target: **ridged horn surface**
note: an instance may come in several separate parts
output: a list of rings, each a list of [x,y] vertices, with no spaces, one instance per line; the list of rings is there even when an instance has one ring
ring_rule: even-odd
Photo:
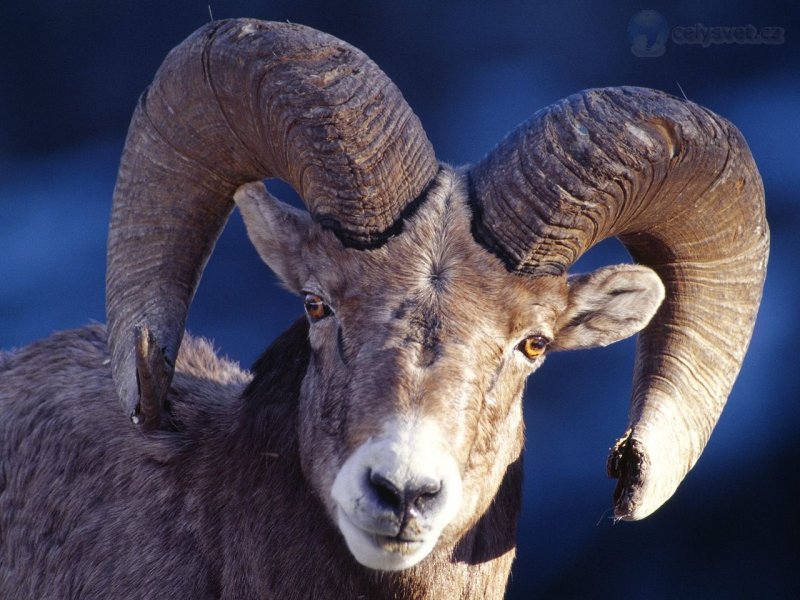
[[[439,168],[420,123],[389,78],[359,50],[333,37],[300,25],[245,20],[210,22],[170,52],[140,100],[131,122],[119,170],[109,232],[106,294],[113,376],[124,408],[131,414],[139,402],[140,388],[150,390],[142,404],[140,417],[148,428],[158,426],[160,405],[168,389],[189,306],[205,264],[233,206],[232,194],[240,184],[268,177],[283,178],[301,195],[315,219],[334,231],[346,245],[361,248],[379,245],[400,226],[401,214],[424,189]],[[164,363],[137,383],[137,348],[145,348],[148,356],[138,356],[140,367],[156,360]]]
[[[470,171],[475,213],[473,230],[477,240],[503,260],[510,271],[531,275],[564,273],[593,243],[617,235],[637,262],[653,267],[667,287],[666,301],[638,339],[628,430],[612,449],[608,464],[609,474],[619,480],[614,494],[616,518],[631,520],[645,518],[669,498],[699,457],[723,409],[750,340],[766,274],[769,240],[761,179],[742,135],[732,124],[696,104],[640,87],[587,90],[548,107],[515,130]]]

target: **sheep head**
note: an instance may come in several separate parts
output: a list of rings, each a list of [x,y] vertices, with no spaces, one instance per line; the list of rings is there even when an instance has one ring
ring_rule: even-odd
[[[369,567],[392,570],[413,565],[429,552],[442,534],[452,544],[473,526],[495,496],[508,467],[519,457],[523,445],[522,392],[526,377],[542,364],[547,351],[604,345],[635,333],[647,323],[663,298],[663,286],[650,268],[624,265],[568,281],[565,276],[521,277],[507,271],[500,260],[477,243],[472,234],[465,175],[442,167],[419,209],[407,218],[402,233],[369,252],[349,248],[308,216],[272,198],[261,183],[246,184],[234,195],[256,249],[290,289],[304,296],[310,327],[311,361],[300,398],[302,460],[307,477],[339,526],[356,558]]]
[[[746,350],[763,286],[768,245],[761,182],[743,139],[732,125],[696,105],[651,90],[620,88],[582,92],[535,114],[474,167],[456,170],[438,163],[420,125],[392,83],[364,54],[336,39],[301,26],[240,20],[210,23],[171,52],[136,110],[120,168],[110,230],[107,296],[113,376],[123,405],[146,429],[157,428],[189,305],[206,261],[236,198],[257,251],[288,287],[305,298],[312,358],[302,386],[300,443],[304,472],[359,562],[374,569],[405,569],[425,558],[437,543],[454,544],[485,512],[522,447],[521,395],[525,380],[549,351],[605,345],[645,329],[639,340],[630,424],[609,458],[609,473],[620,480],[615,495],[615,515],[625,519],[643,518],[664,502],[696,461],[722,409]],[[567,268],[595,242],[617,235],[641,265],[610,267],[586,276],[568,278]],[[291,208],[271,197],[257,180],[276,176],[289,182],[306,202],[308,213]],[[135,331],[147,331],[148,344],[134,344]],[[154,347],[156,359],[141,356]]]

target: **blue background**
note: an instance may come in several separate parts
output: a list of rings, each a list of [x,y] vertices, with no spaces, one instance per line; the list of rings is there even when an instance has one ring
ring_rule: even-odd
[[[746,136],[763,176],[773,242],[765,295],[751,347],[726,409],[704,455],[671,501],[644,522],[613,525],[609,515],[613,482],[605,478],[606,451],[625,426],[633,353],[632,341],[595,351],[556,354],[528,382],[525,404],[527,427],[525,502],[510,598],[800,598],[800,530],[797,353],[794,345],[800,337],[797,303],[800,212],[795,202],[800,184],[800,54],[797,42],[800,7],[796,2],[673,2],[594,4],[552,0],[537,2],[430,2],[210,1],[214,18],[245,16],[305,23],[349,41],[370,55],[398,85],[424,125],[440,159],[455,164],[476,161],[508,131],[539,108],[582,88],[626,84],[650,86],[687,97],[734,121]],[[0,13],[0,349],[21,346],[54,331],[104,319],[103,295],[106,228],[117,163],[133,106],[168,50],[209,19],[208,2],[4,0]],[[248,365],[301,310],[299,300],[281,291],[246,240],[241,220],[234,214],[208,267],[189,318],[190,331],[212,338],[221,351]],[[660,56],[638,57],[631,48],[639,27],[660,27],[658,19],[634,17],[642,8],[658,11],[670,28],[696,25],[784,27],[783,45],[680,45],[668,38]],[[576,271],[628,259],[621,246],[611,239],[583,258]],[[648,43],[664,38],[648,29]]]

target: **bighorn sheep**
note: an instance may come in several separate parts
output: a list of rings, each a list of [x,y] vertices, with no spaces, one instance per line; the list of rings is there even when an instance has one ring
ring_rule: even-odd
[[[510,134],[477,165],[456,169],[438,162],[421,126],[393,84],[362,52],[330,36],[293,24],[232,20],[208,23],[170,53],[136,108],[121,161],[110,226],[107,283],[108,331],[100,325],[59,333],[0,360],[0,596],[7,598],[497,598],[504,591],[515,548],[515,529],[521,501],[522,388],[548,352],[609,344],[639,331],[630,423],[609,457],[616,519],[641,520],[666,501],[698,458],[730,392],[751,335],[763,285],[769,244],[760,178],[745,142],[734,126],[696,104],[643,88],[585,90],[540,111]],[[236,198],[255,248],[288,288],[304,296],[306,315],[279,338],[248,373],[216,355],[205,341],[182,336],[188,307],[214,243]],[[569,278],[566,271],[593,243],[617,235],[637,262]],[[308,213],[278,202],[258,180],[279,177],[292,185],[308,205]],[[134,425],[119,413],[117,396]]]

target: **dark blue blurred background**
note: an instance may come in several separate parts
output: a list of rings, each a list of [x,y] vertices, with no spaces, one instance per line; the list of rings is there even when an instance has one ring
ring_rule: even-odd
[[[595,4],[553,0],[533,2],[429,2],[210,1],[214,18],[245,16],[304,23],[336,35],[363,49],[391,76],[421,119],[441,159],[456,164],[477,160],[510,129],[539,108],[582,88],[626,84],[650,86],[687,97],[734,121],[746,136],[764,178],[773,243],[765,296],[751,347],[728,405],[704,455],[672,500],[643,523],[613,525],[608,512],[614,483],[604,478],[607,447],[625,428],[633,348],[631,341],[601,350],[555,355],[529,382],[526,401],[527,436],[525,506],[519,532],[519,550],[509,598],[800,598],[800,455],[796,341],[800,339],[797,303],[800,212],[795,204],[800,182],[800,54],[797,41],[800,7],[796,2],[629,2]],[[104,320],[103,293],[105,234],[116,167],[132,108],[168,50],[209,19],[209,1],[3,0],[0,19],[0,348],[19,347],[56,330]],[[282,292],[247,242],[239,217],[234,215],[212,258],[190,314],[189,329],[212,339],[221,350],[247,366],[302,309],[298,300]],[[698,22],[707,27],[752,25],[773,43],[678,44]],[[577,270],[628,259],[619,244],[609,240],[582,260]]]

